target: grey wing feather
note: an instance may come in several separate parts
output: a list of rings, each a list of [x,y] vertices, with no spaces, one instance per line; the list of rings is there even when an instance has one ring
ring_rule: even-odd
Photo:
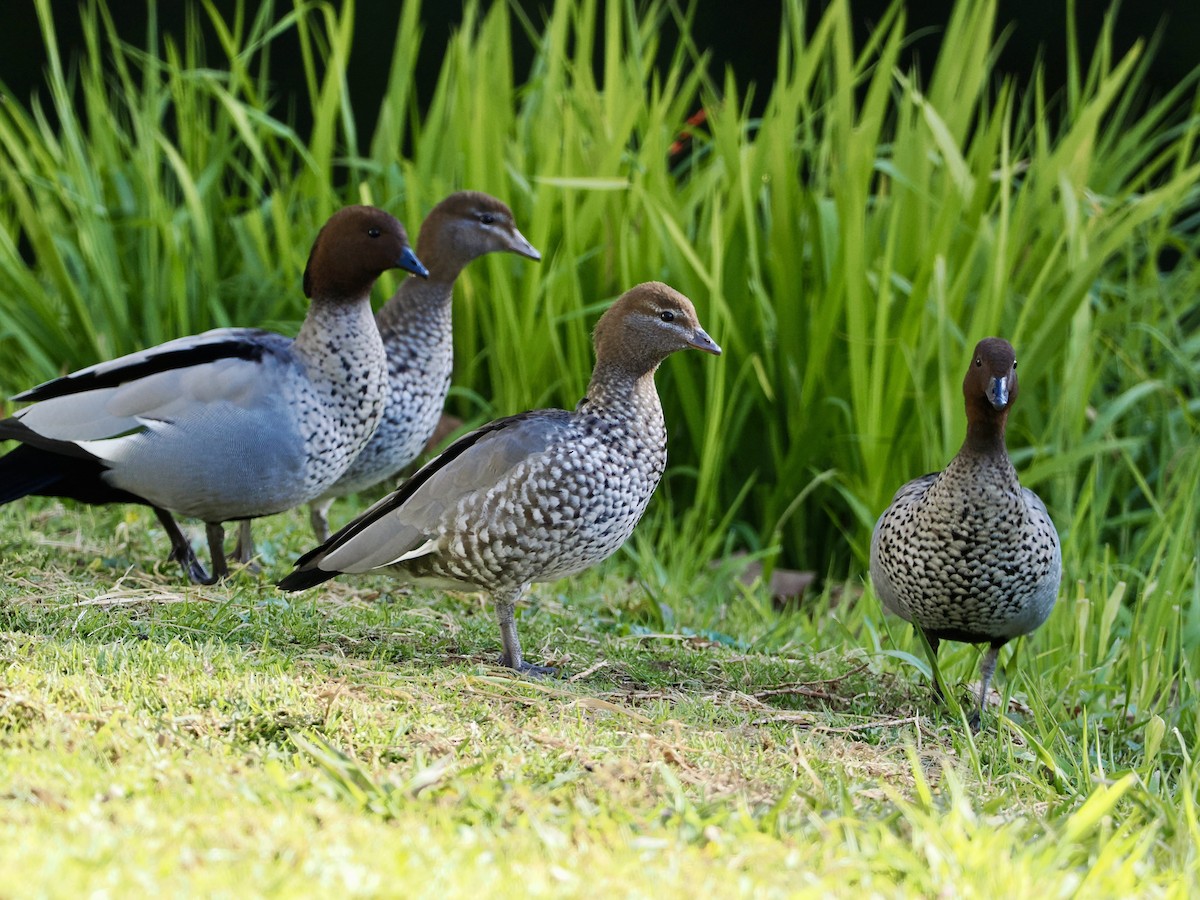
[[[399,557],[418,549],[437,533],[445,516],[463,497],[495,487],[516,467],[546,451],[561,435],[571,418],[564,410],[541,410],[495,422],[462,438],[412,476],[399,490],[383,499],[329,540],[315,562],[324,571],[364,572],[396,561]]]
[[[907,502],[924,494],[928,489],[940,476],[942,472],[934,472],[921,476],[903,484],[896,492],[889,505],[889,509],[897,504],[903,498]]]
[[[18,395],[17,399],[33,399],[39,401],[13,415],[27,428],[47,438],[65,441],[86,441],[110,438],[137,431],[149,421],[174,421],[185,417],[203,404],[220,401],[243,407],[254,407],[260,394],[269,387],[262,379],[262,357],[286,352],[291,340],[278,335],[254,329],[229,328],[175,340],[150,349],[91,366]]]
[[[1052,558],[1045,579],[1039,590],[1040,596],[1052,598],[1056,596],[1061,579],[1062,563],[1061,540],[1044,503],[1036,493],[1027,487],[1021,487],[1031,515],[1038,521],[1039,530],[1044,532],[1052,544]]]
[[[1042,500],[1034,491],[1027,487],[1022,487],[1022,491],[1026,501],[1031,511],[1045,523],[1051,530],[1057,532],[1053,525],[1047,508]]]

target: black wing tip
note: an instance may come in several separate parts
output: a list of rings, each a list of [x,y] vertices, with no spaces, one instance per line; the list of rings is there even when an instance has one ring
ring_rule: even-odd
[[[49,446],[41,446],[38,442],[22,443],[0,457],[0,505],[31,495],[67,498],[90,504],[122,503],[126,502],[149,503],[142,498],[109,485],[102,477],[105,467],[91,455],[65,442],[43,441]],[[13,419],[0,422],[0,440],[21,440],[27,436],[5,427],[11,422],[18,428],[25,428]],[[40,442],[40,437],[31,431],[27,435]]]
[[[330,580],[340,573],[322,570],[314,566],[310,568],[298,568],[277,582],[277,587],[286,592],[293,592],[305,590]],[[303,557],[297,564],[303,564]]]
[[[50,488],[60,480],[62,476],[53,463],[47,464],[41,453],[25,444],[20,445],[0,458],[0,506],[30,495],[36,495],[42,490]]]
[[[15,416],[11,416],[6,418],[0,419],[0,441],[13,440],[22,442],[26,442],[30,436],[36,437],[36,433],[25,425]]]

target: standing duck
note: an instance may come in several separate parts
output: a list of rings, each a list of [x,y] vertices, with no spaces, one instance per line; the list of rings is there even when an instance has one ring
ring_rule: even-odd
[[[1010,343],[997,337],[978,342],[963,383],[968,428],[963,447],[942,472],[926,475],[902,486],[874,526],[870,556],[870,577],[884,608],[912,623],[926,635],[935,658],[941,640],[989,644],[982,662],[978,710],[971,724],[979,723],[1001,646],[1014,638],[1031,633],[1047,619],[1055,602],[1061,576],[1061,552],[1058,534],[1040,497],[1020,485],[1004,444],[1008,413],[1018,394],[1015,353]]]
[[[297,569],[279,583],[288,592],[315,586],[341,573],[361,573],[385,567],[405,580],[449,589],[489,591],[494,601],[501,634],[503,665],[522,672],[546,675],[554,670],[524,662],[514,620],[514,605],[530,583],[552,581],[581,571],[612,555],[631,534],[665,470],[666,431],[653,373],[670,353],[690,348],[716,354],[722,351],[700,326],[690,300],[665,284],[647,282],[628,291],[600,318],[594,333],[596,364],[586,395],[573,411],[546,408],[497,420],[459,439],[392,493],[296,562]]]
[[[452,301],[454,283],[466,264],[490,252],[508,251],[536,261],[542,257],[517,228],[510,207],[486,193],[467,191],[454,193],[433,208],[421,226],[416,252],[430,272],[426,280],[406,279],[375,316],[388,359],[388,388],[383,419],[370,441],[336,483],[309,505],[310,518],[318,543],[329,539],[328,512],[334,500],[393,478],[420,454],[438,425],[448,391],[453,364]],[[238,557],[246,562],[253,553],[248,520],[240,531]]]
[[[257,329],[223,328],[179,339],[88,368],[38,386],[13,399],[36,402],[0,422],[0,439],[16,439],[22,444],[0,460],[0,504],[28,495],[60,496],[91,504],[131,502],[152,506],[172,541],[172,556],[195,583],[211,583],[228,572],[223,548],[224,522],[272,514],[309,501],[329,489],[364,446],[382,418],[387,376],[383,344],[371,314],[369,295],[380,273],[396,267],[424,276],[427,272],[411,249],[403,226],[389,214],[373,207],[351,206],[336,213],[318,233],[302,281],[311,305],[296,339]],[[205,522],[214,575],[208,576],[171,514],[193,516]]]

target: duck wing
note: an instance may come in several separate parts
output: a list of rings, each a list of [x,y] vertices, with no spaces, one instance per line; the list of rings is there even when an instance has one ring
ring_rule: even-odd
[[[447,510],[467,495],[497,486],[516,466],[535,460],[563,437],[572,415],[564,410],[537,410],[497,420],[460,438],[388,496],[383,498],[320,545],[297,560],[296,569],[278,584],[284,590],[299,590],[316,585],[342,572],[362,572],[415,556],[436,532]]]
[[[253,406],[254,398],[270,388],[261,377],[266,358],[286,356],[292,342],[287,337],[258,329],[224,328],[178,339],[110,361],[102,362],[27,390],[12,399],[34,403],[0,423],[0,439],[14,439],[71,455],[91,455],[78,443],[118,437],[142,430],[150,422],[169,422],[182,418],[207,403],[226,401],[239,406]]]

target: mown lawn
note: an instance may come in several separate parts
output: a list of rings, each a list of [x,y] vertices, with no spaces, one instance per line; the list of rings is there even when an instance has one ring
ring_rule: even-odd
[[[978,736],[931,702],[924,677],[895,657],[871,650],[867,632],[885,625],[870,594],[785,614],[770,628],[747,626],[737,640],[709,625],[745,623],[744,611],[678,608],[678,629],[659,633],[636,623],[646,589],[630,581],[628,556],[589,575],[536,590],[519,623],[531,658],[561,666],[564,678],[531,682],[496,667],[497,632],[489,609],[475,596],[402,591],[383,578],[341,582],[304,595],[284,596],[264,576],[241,573],[227,586],[184,586],[174,565],[152,566],[165,541],[142,511],[66,510],[51,502],[29,502],[0,512],[0,547],[8,573],[0,589],[0,648],[6,667],[0,694],[0,878],[6,896],[102,894],[628,896],[852,894],[1183,896],[1196,889],[1195,764],[1175,733],[1159,733],[1159,747],[1115,745],[1089,715],[1089,685],[1067,697],[1046,669],[1047,642],[1036,637],[1020,648],[1021,676],[1009,671],[1007,716],[994,711]],[[299,514],[267,520],[264,548],[270,575],[279,576],[306,539]],[[754,604],[756,593],[714,580],[698,603]],[[952,681],[973,679],[978,654],[966,647],[945,656]],[[1050,623],[1072,619],[1068,601]],[[888,624],[909,650],[909,634]]]

